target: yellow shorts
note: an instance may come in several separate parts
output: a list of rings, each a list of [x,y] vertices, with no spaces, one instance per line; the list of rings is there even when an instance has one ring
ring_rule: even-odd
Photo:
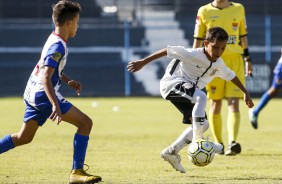
[[[234,84],[230,81],[228,82],[224,80],[219,78],[214,78],[206,87],[207,93],[207,97],[210,99],[216,100],[233,97],[242,98],[243,96],[243,92]],[[244,72],[245,74],[244,62],[242,57],[241,54],[226,54],[221,57],[225,62],[225,63],[230,69],[234,71],[236,75],[244,86],[245,86],[245,77]]]

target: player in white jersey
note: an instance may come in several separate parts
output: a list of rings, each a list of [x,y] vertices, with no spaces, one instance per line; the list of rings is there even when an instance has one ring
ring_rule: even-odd
[[[208,30],[204,43],[204,48],[188,49],[178,46],[169,46],[156,52],[149,56],[141,60],[133,61],[128,64],[128,70],[131,72],[139,71],[143,66],[161,57],[166,56],[173,59],[169,64],[163,77],[160,82],[160,86],[161,94],[164,99],[169,100],[177,107],[184,116],[183,121],[184,123],[188,123],[192,120],[192,126],[188,127],[178,138],[175,142],[161,152],[161,157],[170,163],[177,171],[186,172],[184,168],[180,163],[181,159],[178,153],[181,149],[190,143],[194,140],[203,138],[203,132],[207,130],[209,125],[205,112],[207,96],[202,90],[214,77],[219,77],[228,81],[231,81],[243,91],[246,104],[250,109],[254,105],[247,91],[243,85],[239,80],[233,71],[228,68],[220,57],[225,49],[228,38],[227,32],[223,29],[219,27],[213,27]],[[220,152],[222,148],[221,144],[212,143],[216,152]]]
[[[61,121],[67,122],[77,127],[73,142],[74,147],[72,172],[70,173],[69,184],[78,184],[85,183],[89,184],[96,183],[102,180],[102,177],[87,174],[83,168],[85,159],[90,132],[92,128],[92,121],[88,116],[62,97],[58,91],[62,81],[70,87],[76,90],[77,94],[79,95],[82,88],[80,83],[71,79],[65,75],[63,70],[66,64],[67,57],[68,53],[66,43],[68,39],[74,37],[78,28],[80,5],[77,3],[65,0],[62,0],[53,6],[53,11],[52,18],[55,25],[55,30],[48,38],[43,48],[40,59],[33,71],[28,81],[24,94],[24,100],[26,105],[26,109],[22,127],[20,131],[16,133],[8,135],[0,139],[0,154],[19,146],[30,143],[35,135],[38,128],[44,124],[48,118],[58,123],[58,126]]]

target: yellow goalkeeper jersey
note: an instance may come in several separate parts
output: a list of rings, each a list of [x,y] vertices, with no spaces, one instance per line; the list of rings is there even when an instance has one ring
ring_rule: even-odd
[[[227,31],[229,37],[226,48],[224,54],[233,53],[238,53],[243,54],[243,49],[240,43],[240,37],[247,35],[247,27],[245,17],[245,10],[243,6],[239,3],[230,2],[232,4],[228,7],[223,9],[219,9],[215,7],[210,3],[199,8],[197,15],[195,28],[194,33],[194,38],[200,39],[204,39],[206,33],[209,28],[217,26],[217,27],[221,27]]]

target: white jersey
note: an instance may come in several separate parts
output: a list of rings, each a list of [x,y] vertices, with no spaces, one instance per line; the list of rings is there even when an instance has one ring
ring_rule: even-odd
[[[165,74],[161,80],[160,85],[160,91],[163,98],[165,99],[175,85],[181,82],[191,82],[195,84],[199,89],[203,89],[213,78],[218,77],[228,81],[232,80],[236,76],[234,72],[225,65],[223,60],[220,58],[215,62],[211,62],[204,53],[204,48],[190,49],[185,48],[180,46],[167,46],[167,57],[174,58],[167,67]]]
[[[29,104],[34,105],[39,102],[41,102],[39,98],[46,99],[46,95],[42,81],[43,74],[45,66],[51,67],[55,69],[55,71],[51,78],[52,84],[54,88],[56,94],[59,99],[62,98],[58,91],[61,84],[61,80],[60,79],[62,75],[63,70],[66,63],[67,54],[67,50],[66,41],[64,40],[58,35],[53,32],[48,38],[43,48],[40,59],[32,72],[28,81],[25,89],[24,98]]]

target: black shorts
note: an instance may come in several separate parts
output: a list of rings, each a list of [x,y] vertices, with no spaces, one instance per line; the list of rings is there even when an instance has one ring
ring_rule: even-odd
[[[172,90],[166,98],[166,100],[170,100],[173,105],[183,114],[183,119],[182,123],[187,124],[192,124],[192,114],[193,108],[195,104],[191,102],[191,100],[187,98],[180,94],[186,93],[185,94],[191,97],[193,96],[195,90],[195,86],[192,87],[188,89],[183,87],[184,82],[179,84],[175,86],[175,87],[173,92]],[[205,113],[205,118],[207,118],[206,114]],[[179,92],[175,91],[175,90],[179,90]]]

